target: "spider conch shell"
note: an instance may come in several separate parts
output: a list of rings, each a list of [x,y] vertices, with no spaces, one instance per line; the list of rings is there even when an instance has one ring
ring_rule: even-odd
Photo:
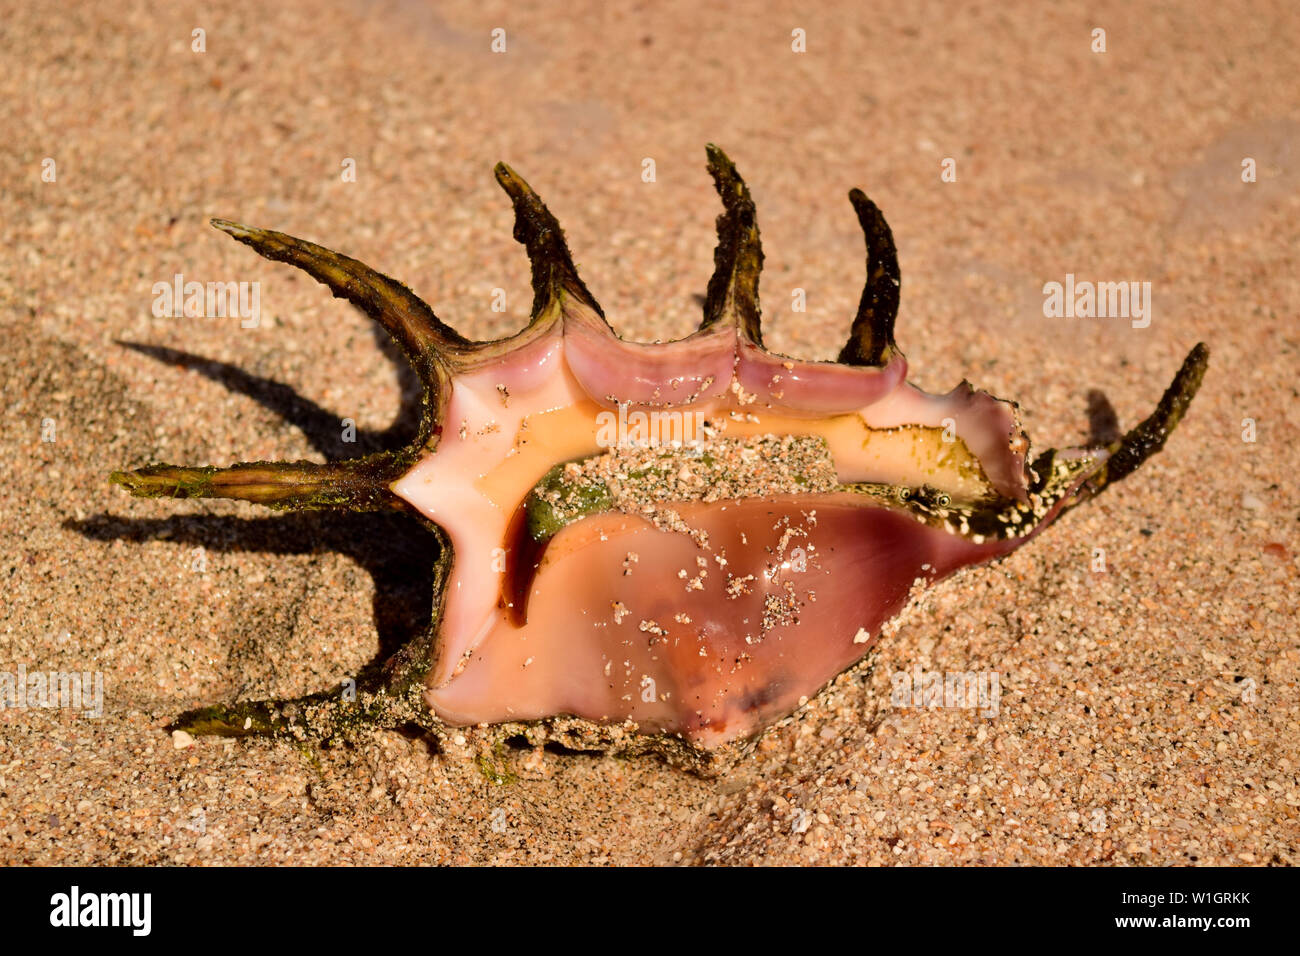
[[[867,239],[867,281],[848,341],[836,362],[803,361],[763,348],[758,297],[761,250],[751,195],[729,158],[710,145],[709,167],[723,202],[715,264],[699,330],[682,340],[645,345],[619,339],[574,267],[559,225],[532,189],[504,163],[495,174],[515,205],[517,237],[531,257],[534,302],[528,327],[504,341],[470,342],[443,323],[406,287],[345,256],[280,233],[214,220],[212,224],[269,258],[295,264],[376,319],[401,347],[424,383],[422,428],[413,445],[344,463],[244,463],[221,469],[152,465],[112,477],[135,495],[238,498],[279,508],[398,509],[428,520],[444,535],[434,622],[349,701],[325,692],[296,702],[248,702],[196,711],[178,723],[193,732],[335,734],[362,723],[416,723],[434,730],[487,725],[582,747],[652,749],[705,764],[791,713],[866,653],[917,592],[967,566],[1000,558],[1032,538],[1065,511],[1133,471],[1161,447],[1200,385],[1209,353],[1194,347],[1152,416],[1109,445],[1047,452],[1031,459],[1015,406],[963,383],[944,395],[930,395],[907,382],[907,361],[893,339],[901,283],[893,239],[880,210],[858,189],[849,194]]]

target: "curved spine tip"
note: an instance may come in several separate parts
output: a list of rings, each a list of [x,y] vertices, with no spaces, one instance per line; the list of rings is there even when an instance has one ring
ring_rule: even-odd
[[[864,235],[867,251],[866,278],[858,309],[850,331],[850,335],[838,358],[841,363],[863,366],[882,366],[898,351],[894,341],[894,331],[901,293],[901,276],[894,238],[882,212],[860,189],[854,188],[848,193]]]
[[[1208,366],[1209,350],[1207,345],[1201,341],[1188,353],[1175,377],[1150,415],[1108,448],[1111,453],[1098,482],[1093,483],[1098,490],[1108,484],[1121,480],[1162,449],[1168,437],[1181,421],[1201,385]]]
[[[498,162],[494,168],[494,176],[512,201],[515,213],[514,239],[524,246],[530,261],[534,299],[531,314],[534,323],[543,316],[567,293],[604,318],[603,311],[578,274],[558,221],[528,183],[504,162]]]
[[[706,145],[709,170],[724,208],[716,223],[718,242],[714,252],[715,269],[708,285],[701,329],[708,329],[726,322],[734,322],[741,334],[758,346],[762,344],[759,284],[763,256],[755,208],[749,189],[726,153],[714,144]]]
[[[1061,510],[1063,514],[1133,473],[1150,458],[1162,450],[1167,440],[1185,415],[1202,382],[1208,366],[1209,350],[1205,343],[1198,343],[1187,355],[1171,383],[1150,415],[1120,438],[1105,447],[1106,458]],[[1041,493],[1056,481],[1053,469],[1059,450],[1050,448],[1037,457],[1029,469],[1036,475],[1036,488]],[[1075,449],[1076,454],[1086,449]]]
[[[422,363],[433,353],[449,355],[472,347],[472,343],[440,320],[428,305],[406,286],[357,260],[311,242],[280,232],[252,227],[219,218],[212,218],[211,225],[251,248],[265,258],[294,265],[328,287],[336,297],[346,299],[380,324],[406,353],[423,377]]]

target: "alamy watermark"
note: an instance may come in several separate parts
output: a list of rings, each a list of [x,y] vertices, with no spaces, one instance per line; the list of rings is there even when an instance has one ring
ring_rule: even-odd
[[[38,671],[28,672],[25,664],[18,664],[14,672],[0,671],[0,709],[53,708],[64,708],[81,711],[85,717],[98,718],[103,715],[103,694],[104,680],[102,671]]]
[[[617,412],[606,410],[596,415],[597,432],[596,439],[598,446],[605,448],[622,447],[698,447],[706,438],[707,414],[701,411],[657,410],[648,412],[639,410],[629,411],[629,405],[620,403]]]
[[[151,291],[155,297],[152,307],[153,315],[160,318],[212,318],[239,317],[241,327],[247,329],[256,328],[260,323],[260,282],[211,282],[185,281],[182,273],[176,273],[171,283],[160,281],[154,283]]]
[[[897,708],[954,708],[977,709],[981,717],[997,717],[1000,704],[1000,674],[996,671],[971,672],[967,671],[923,671],[919,664],[910,671],[898,671],[891,674],[891,705]]]
[[[1064,283],[1052,281],[1045,283],[1042,289],[1044,296],[1043,315],[1049,318],[1129,318],[1133,328],[1148,328],[1152,317],[1151,283],[1134,281],[1106,282],[1076,281],[1074,273],[1067,273]]]
[[[90,927],[128,927],[136,937],[148,936],[151,931],[152,894],[148,892],[94,893],[81,891],[79,885],[72,885],[69,892],[53,894],[50,899],[51,910],[49,920],[51,926],[63,928]]]

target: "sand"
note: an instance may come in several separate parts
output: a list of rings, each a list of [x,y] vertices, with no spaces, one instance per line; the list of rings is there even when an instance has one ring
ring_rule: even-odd
[[[0,257],[1,529],[0,670],[99,672],[103,714],[33,707],[0,710],[0,861],[7,863],[512,863],[1295,864],[1300,856],[1300,653],[1296,625],[1300,464],[1297,398],[1300,208],[1300,12],[1285,2],[1160,5],[1066,3],[1020,12],[997,5],[788,5],[732,17],[685,2],[614,11],[599,3],[566,4],[562,15],[529,3],[419,3],[23,4],[0,8],[0,211],[6,250]],[[1102,388],[1127,426],[1149,411],[1189,347],[1204,339],[1213,351],[1203,390],[1164,454],[1001,564],[968,572],[882,642],[872,670],[843,679],[721,780],[702,780],[653,760],[508,751],[507,775],[393,732],[342,749],[205,738],[179,749],[163,728],[179,711],[215,700],[306,693],[338,682],[428,620],[429,536],[395,519],[276,516],[239,503],[133,501],[105,481],[109,470],[154,459],[184,463],[334,457],[394,442],[405,379],[364,318],[292,268],[262,261],[206,224],[215,215],[290,232],[347,252],[408,283],[465,335],[488,339],[520,328],[529,312],[528,270],[490,167],[502,158],[531,181],[563,223],[582,274],[622,335],[639,339],[678,337],[694,327],[710,269],[717,201],[703,163],[709,140],[729,152],[754,192],[767,258],[762,287],[767,344],[794,355],[831,358],[841,345],[861,287],[863,244],[845,192],[859,185],[883,208],[897,238],[904,279],[898,338],[920,385],[944,391],[962,379],[1019,402],[1037,447],[1076,444],[1088,433],[1087,392]],[[1043,317],[1043,285],[1070,273],[1082,280],[1151,282],[1151,320]],[[999,712],[892,706],[891,674],[922,669],[998,673]],[[260,282],[261,321],[155,316],[153,285],[185,280]],[[359,444],[342,443],[341,418],[355,420]]]

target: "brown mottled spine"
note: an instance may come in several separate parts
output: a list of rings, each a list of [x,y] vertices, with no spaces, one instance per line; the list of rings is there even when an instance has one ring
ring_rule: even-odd
[[[901,276],[895,243],[890,229],[881,211],[861,190],[855,188],[848,193],[864,233],[867,251],[867,278],[849,338],[838,357],[840,363],[862,366],[880,366],[885,364],[897,350],[894,341],[894,328],[900,300]]]
[[[408,510],[404,502],[390,491],[387,485],[409,467],[395,453],[384,453],[368,458],[346,462],[322,464],[304,461],[240,463],[227,468],[191,467],[157,464],[130,471],[114,471],[109,478],[138,498],[221,498],[243,500],[280,510],[344,509],[353,511]]]
[[[754,204],[748,188],[732,162],[720,148],[710,143],[706,148],[709,169],[725,210],[717,219],[718,242],[715,251],[715,270],[708,285],[701,329],[708,329],[729,320],[734,322],[742,335],[757,345],[762,345],[761,324],[758,287],[763,258]]]

